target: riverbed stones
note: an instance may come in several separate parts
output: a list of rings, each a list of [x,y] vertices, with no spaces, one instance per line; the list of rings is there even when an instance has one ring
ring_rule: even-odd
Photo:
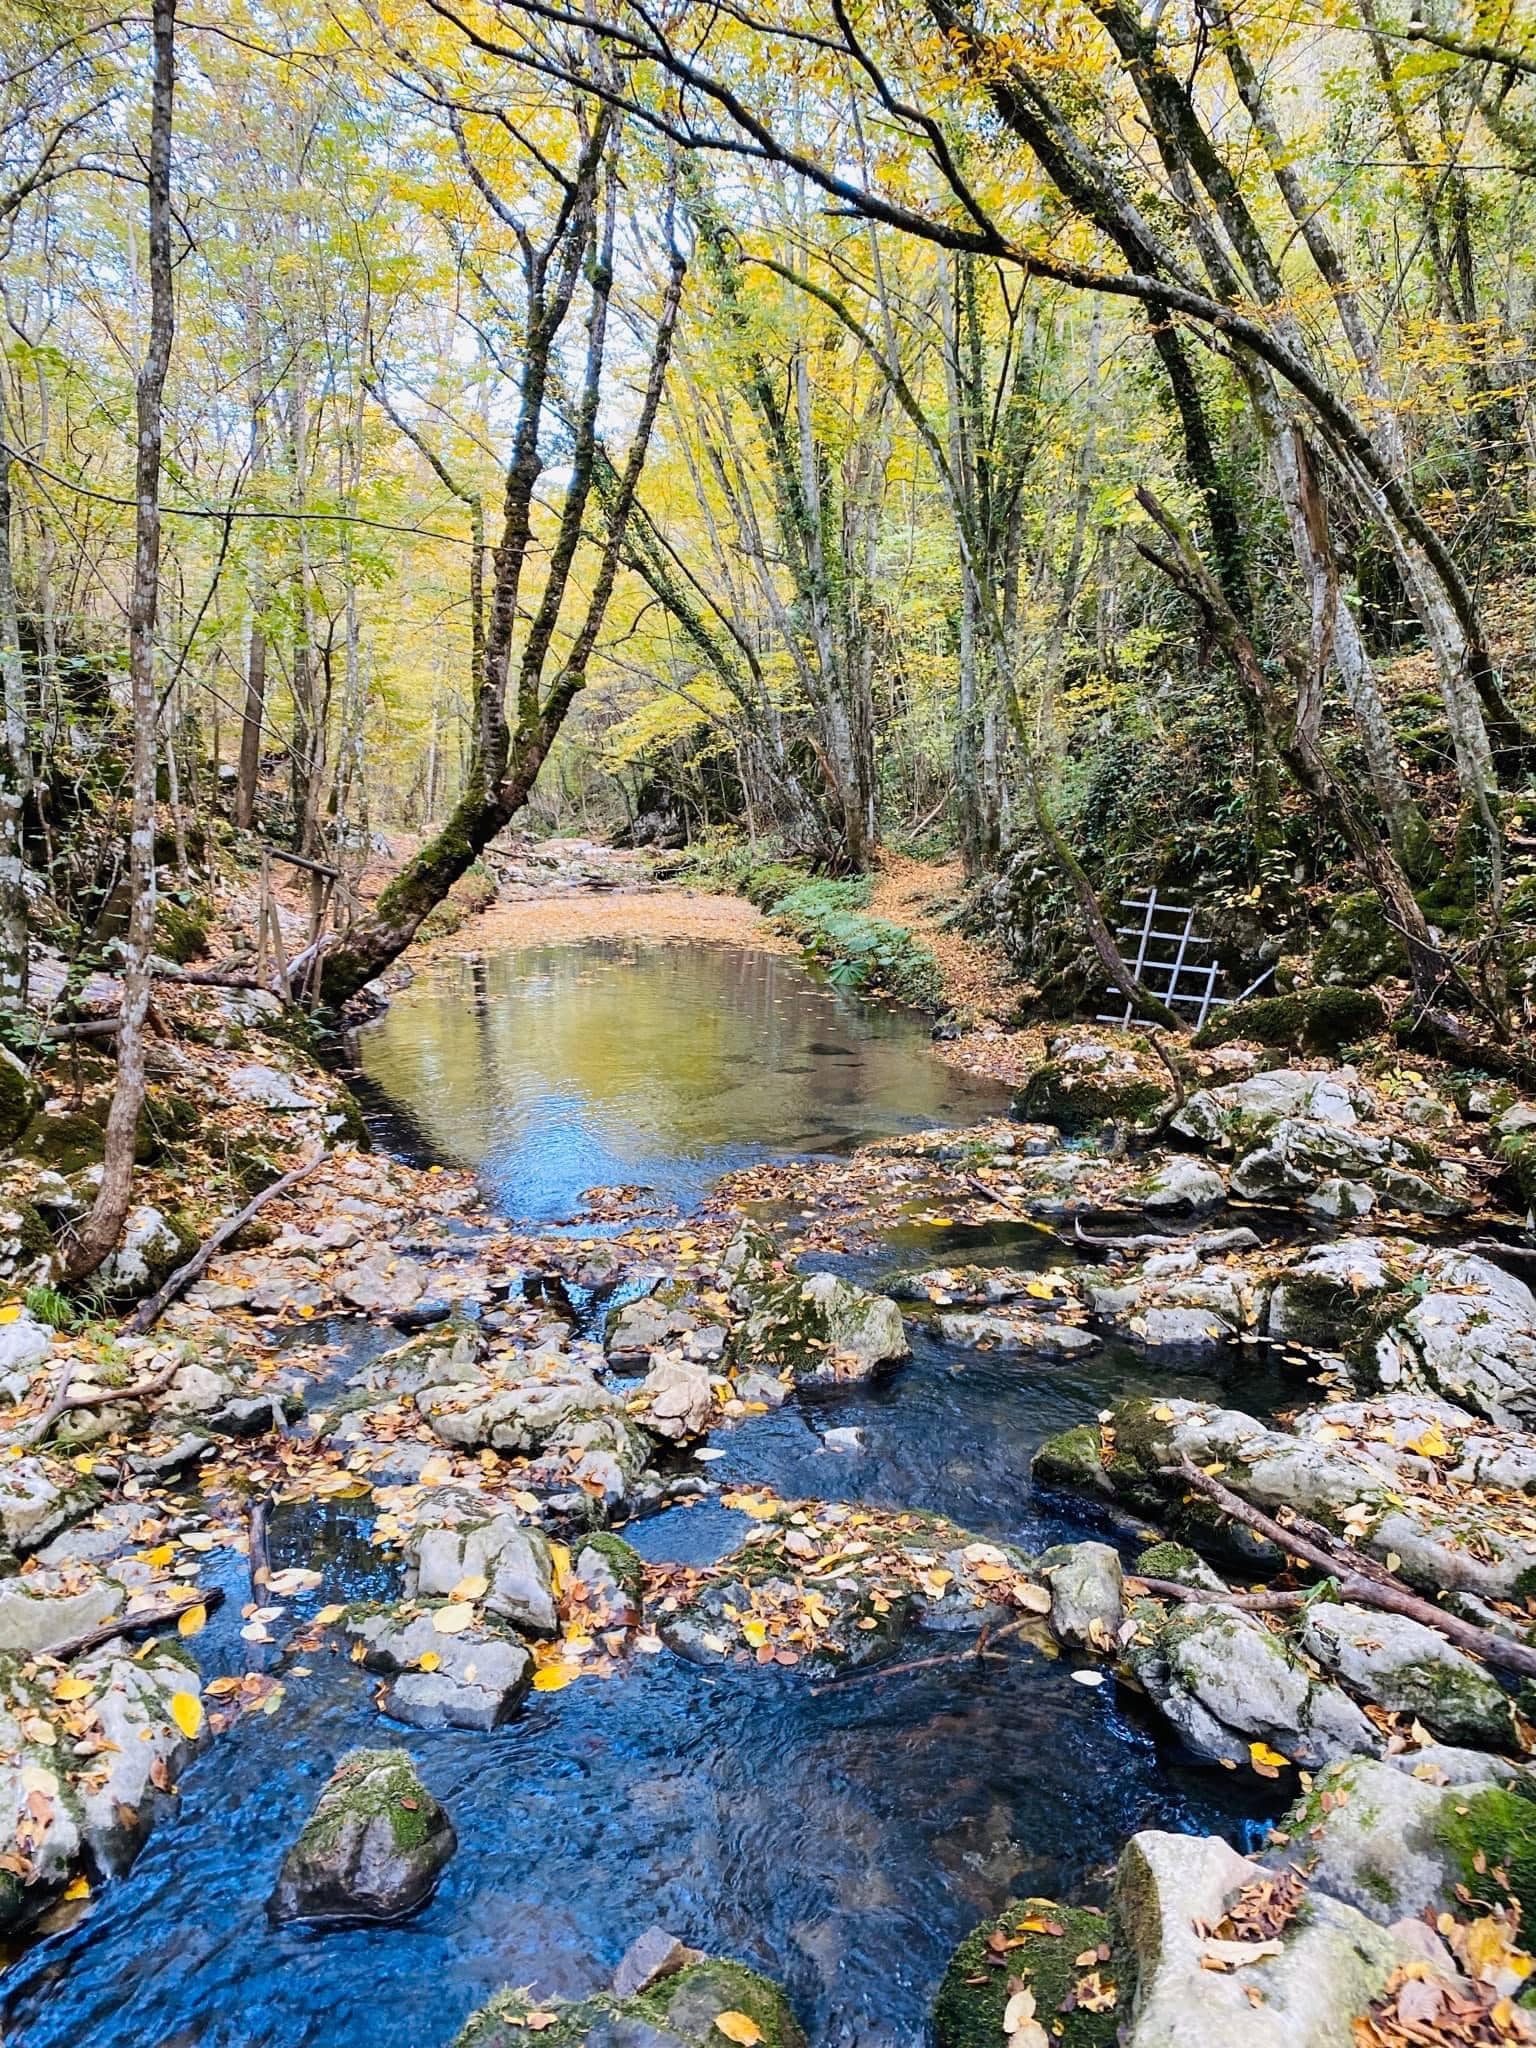
[[[1501,1424],[1526,1430],[1536,1424],[1536,1299],[1524,1282],[1488,1260],[1464,1251],[1434,1252],[1423,1264],[1423,1292],[1397,1321],[1377,1339],[1371,1361],[1376,1379],[1385,1388],[1419,1388],[1446,1396]]]
[[[675,1350],[652,1349],[649,1369],[640,1387],[638,1412],[653,1434],[675,1443],[702,1434],[709,1424],[715,1404],[714,1386],[708,1369]]]
[[[1087,1486],[1239,1560],[1247,1568],[1276,1564],[1274,1548],[1192,1494],[1173,1469],[1182,1458],[1201,1468],[1219,1467],[1224,1486],[1271,1514],[1293,1508],[1340,1531],[1367,1554],[1386,1560],[1409,1583],[1428,1592],[1464,1592],[1486,1600],[1508,1599],[1536,1573],[1536,1521],[1524,1493],[1506,1496],[1474,1472],[1493,1470],[1502,1456],[1514,1471],[1530,1470],[1521,1440],[1460,1409],[1458,1423],[1421,1419],[1414,1396],[1310,1411],[1288,1429],[1271,1429],[1238,1411],[1175,1399],[1161,1402],[1139,1397],[1120,1403],[1105,1426],[1083,1425],[1041,1447],[1034,1464],[1042,1483]],[[1389,1423],[1400,1408],[1418,1427],[1406,1442],[1398,1442]],[[1468,1439],[1478,1446],[1471,1463],[1461,1450]]]
[[[415,1912],[428,1901],[458,1843],[450,1819],[420,1780],[409,1754],[396,1750],[357,1750],[340,1760],[298,1838],[287,1853],[268,1904],[269,1916],[277,1923],[299,1920],[314,1922],[397,1921]]]
[[[486,1732],[512,1717],[530,1688],[534,1662],[527,1648],[504,1626],[484,1618],[446,1635],[434,1625],[439,1606],[404,1603],[393,1607],[360,1606],[349,1611],[342,1624],[345,1633],[361,1647],[365,1668],[389,1675],[380,1709],[393,1718],[427,1730],[451,1727]]]
[[[0,1659],[0,1825],[21,1865],[0,1875],[0,1928],[30,1922],[82,1866],[99,1877],[123,1873],[175,1796],[177,1776],[207,1738],[196,1668],[181,1648],[160,1643],[136,1656],[119,1640],[73,1660],[68,1675],[86,1690],[62,1708],[54,1696],[52,1679],[33,1675],[16,1659]],[[38,1740],[41,1725],[52,1727],[52,1741]]]
[[[20,1394],[25,1394],[33,1373],[51,1357],[54,1347],[53,1331],[23,1310],[8,1321],[0,1324],[0,1385],[15,1384]],[[12,1375],[23,1376],[12,1383]]]
[[[734,1335],[734,1360],[740,1368],[790,1374],[801,1387],[823,1387],[864,1380],[912,1355],[897,1303],[829,1273],[777,1275],[746,1267],[740,1286],[747,1312]]]
[[[1113,1913],[1134,1961],[1135,1991],[1129,2012],[1120,2016],[1129,2048],[1350,2048],[1353,2021],[1378,1997],[1400,1955],[1393,1938],[1355,1908],[1322,1892],[1309,1892],[1306,1908],[1284,1928],[1277,1953],[1263,1954],[1240,1968],[1206,1966],[1213,1930],[1247,1886],[1264,1882],[1263,1867],[1240,1856],[1219,1838],[1147,1832],[1132,1837],[1118,1862],[1112,1896]]]
[[[1088,1303],[1095,1316],[1142,1349],[1179,1351],[1198,1350],[1225,1345],[1260,1324],[1267,1302],[1267,1288],[1262,1278],[1239,1264],[1204,1259],[1194,1250],[1180,1249],[1152,1255],[1121,1279],[1088,1285]]]
[[[482,1373],[469,1381],[424,1387],[415,1397],[417,1410],[445,1443],[468,1449],[486,1446],[512,1453],[530,1453],[540,1449],[563,1423],[621,1409],[621,1396],[599,1382],[585,1358],[548,1347],[538,1353],[506,1354],[490,1361]]]
[[[1267,1326],[1271,1337],[1312,1346],[1338,1346],[1363,1334],[1394,1295],[1401,1293],[1412,1270],[1420,1262],[1415,1247],[1377,1237],[1358,1236],[1315,1246],[1276,1277],[1269,1303]]]
[[[411,1307],[425,1295],[432,1278],[429,1269],[408,1258],[379,1254],[357,1262],[336,1276],[334,1283],[336,1295],[345,1305],[371,1313],[392,1316]]]
[[[496,1512],[483,1497],[470,1492],[444,1489],[424,1510],[406,1546],[408,1596],[425,1600],[470,1600],[482,1605],[487,1613],[536,1634],[551,1635],[558,1630],[553,1561],[547,1536],[509,1512]]]
[[[1447,1744],[1495,1748],[1514,1746],[1515,1732],[1511,1699],[1489,1672],[1435,1630],[1408,1617],[1339,1602],[1316,1601],[1308,1605],[1301,1638],[1307,1652],[1355,1694],[1389,1711],[1416,1719]]]
[[[80,1474],[70,1463],[41,1452],[0,1460],[0,1547],[21,1555],[37,1549],[58,1532],[91,1511],[100,1497],[100,1488],[92,1478]]]
[[[1131,1612],[1138,1628],[1124,1652],[1127,1667],[1194,1756],[1213,1763],[1247,1764],[1252,1743],[1262,1743],[1307,1769],[1342,1756],[1379,1753],[1382,1739],[1362,1711],[1338,1688],[1314,1679],[1254,1615],[1213,1602],[1190,1603],[1167,1613],[1141,1602]]]
[[[1221,1206],[1227,1199],[1227,1186],[1222,1174],[1207,1162],[1185,1155],[1174,1155],[1142,1182],[1133,1184],[1127,1198],[1135,1205],[1153,1214],[1186,1215],[1204,1214]]]
[[[1081,1356],[1101,1348],[1101,1339],[1092,1332],[1074,1324],[1059,1322],[1017,1309],[999,1312],[942,1314],[938,1319],[938,1329],[946,1342],[963,1348],[1003,1354],[1028,1353],[1044,1357],[1064,1358]]]
[[[1171,1128],[1182,1135],[1206,1143],[1232,1142],[1259,1133],[1286,1119],[1301,1118],[1315,1124],[1349,1130],[1373,1110],[1373,1100],[1352,1068],[1315,1069],[1274,1068],[1235,1082],[1196,1091],[1171,1119]]]
[[[1018,1268],[971,1265],[960,1267],[937,1267],[900,1277],[889,1284],[892,1297],[900,1301],[952,1306],[987,1308],[1012,1302],[1028,1294],[1032,1285],[1039,1285],[1039,1276]]]

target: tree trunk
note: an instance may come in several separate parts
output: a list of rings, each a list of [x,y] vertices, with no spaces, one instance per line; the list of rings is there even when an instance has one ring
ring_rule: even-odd
[[[173,343],[175,315],[171,241],[170,177],[175,75],[175,0],[155,0],[153,19],[153,74],[148,182],[148,230],[151,306],[148,342],[136,389],[135,560],[129,600],[129,658],[133,723],[132,800],[129,860],[132,900],[125,950],[116,1080],[106,1128],[103,1175],[93,1207],[61,1254],[62,1275],[73,1282],[93,1272],[115,1247],[131,1201],[135,1145],[145,1091],[145,1029],[151,992],[150,962],[156,913],[155,826],[157,727],[154,644],[158,611],[161,522],[159,498],[164,392]]]
[[[0,682],[3,686],[3,744],[0,748],[0,1011],[21,1009],[26,1002],[28,963],[28,917],[23,836],[24,809],[32,778],[27,696],[11,550],[11,460],[7,445],[0,441]]]

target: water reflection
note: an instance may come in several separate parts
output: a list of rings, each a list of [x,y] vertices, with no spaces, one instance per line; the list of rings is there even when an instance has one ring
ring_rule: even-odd
[[[1006,1092],[945,1065],[932,1052],[922,1019],[869,1006],[820,982],[795,960],[718,945],[607,940],[436,963],[358,1038],[366,1078],[392,1102],[407,1106],[422,1145],[480,1170],[510,1215],[545,1222],[571,1213],[582,1190],[596,1184],[641,1183],[686,1206],[721,1172],[775,1153],[840,1151],[871,1137],[932,1124],[966,1122],[1007,1108]]]

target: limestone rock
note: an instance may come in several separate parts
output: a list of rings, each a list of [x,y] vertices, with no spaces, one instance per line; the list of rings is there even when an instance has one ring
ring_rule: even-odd
[[[408,1916],[427,1902],[458,1843],[450,1820],[420,1780],[405,1751],[358,1751],[341,1760],[285,1860],[267,1910],[275,1922],[394,1921]]]
[[[177,1230],[158,1208],[143,1204],[130,1213],[118,1245],[98,1270],[94,1282],[108,1297],[132,1299],[149,1293],[178,1265],[188,1257],[196,1245],[186,1233]]]
[[[1276,1278],[1270,1300],[1267,1325],[1271,1337],[1325,1347],[1341,1344],[1363,1331],[1385,1301],[1400,1288],[1416,1258],[1405,1258],[1402,1244],[1362,1235],[1315,1246]]]
[[[1219,1839],[1146,1832],[1133,1837],[1119,1859],[1113,1891],[1114,1913],[1136,1961],[1136,1990],[1125,2037],[1128,2048],[1327,2048],[1350,2048],[1353,2021],[1379,1995],[1398,1957],[1387,1933],[1349,1905],[1317,1892],[1284,1933],[1282,1953],[1228,1972],[1206,1970],[1200,1962],[1205,1943],[1195,1924],[1217,1925],[1235,1893],[1265,1874]],[[1249,1989],[1259,1993],[1260,2003],[1250,2003]]]
[[[1174,1100],[1169,1074],[1138,1036],[1091,1027],[1074,1027],[1055,1035],[1047,1045],[1048,1061],[1032,1074],[1015,1109],[1022,1120],[1053,1125],[1068,1133],[1081,1132],[1110,1120],[1140,1126],[1152,1124]]]
[[[1122,1279],[1088,1286],[1088,1300],[1094,1314],[1141,1348],[1187,1350],[1222,1345],[1261,1322],[1267,1295],[1263,1282],[1240,1265],[1204,1260],[1192,1248],[1151,1255]]]
[[[1375,1374],[1384,1388],[1420,1388],[1463,1403],[1496,1422],[1528,1430],[1536,1421],[1536,1299],[1524,1282],[1484,1258],[1466,1252],[1451,1251],[1432,1254],[1423,1267],[1426,1291],[1377,1342],[1374,1354]]]
[[[640,1411],[648,1428],[658,1436],[675,1442],[699,1435],[707,1428],[715,1401],[710,1373],[702,1365],[686,1359],[679,1351],[652,1350],[650,1368],[639,1390],[644,1406]]]
[[[1206,1162],[1184,1155],[1175,1155],[1144,1182],[1128,1191],[1130,1199],[1143,1209],[1156,1214],[1202,1214],[1221,1206],[1227,1198],[1226,1182],[1220,1172]]]
[[[22,1555],[40,1547],[59,1531],[89,1512],[99,1497],[99,1489],[92,1480],[83,1477],[69,1464],[40,1452],[0,1461],[0,1546]]]
[[[1092,1332],[1078,1326],[1015,1310],[1007,1313],[961,1313],[940,1315],[937,1326],[946,1341],[966,1348],[1005,1353],[1027,1352],[1046,1357],[1077,1357],[1101,1348],[1101,1340]]]
[[[1355,1694],[1392,1712],[1414,1716],[1446,1743],[1496,1747],[1512,1746],[1514,1735],[1510,1698],[1489,1672],[1435,1630],[1410,1618],[1347,1604],[1317,1602],[1308,1606],[1302,1637],[1306,1650]]]
[[[428,1730],[449,1727],[487,1731],[504,1723],[517,1709],[532,1683],[533,1661],[528,1649],[504,1628],[488,1621],[446,1636],[434,1627],[431,1607],[364,1607],[352,1610],[342,1624],[347,1635],[363,1645],[364,1667],[391,1675],[382,1709],[394,1718]],[[436,1662],[423,1670],[423,1659]]]
[[[1124,1615],[1123,1570],[1118,1553],[1109,1545],[1091,1541],[1051,1548],[1036,1560],[1036,1569],[1051,1591],[1052,1604],[1049,1622],[1053,1633],[1066,1648],[1109,1651],[1115,1644]]]
[[[235,1100],[268,1110],[295,1110],[318,1107],[317,1099],[303,1091],[290,1075],[270,1065],[247,1063],[226,1071],[223,1077],[224,1090]]]
[[[1285,1119],[1298,1118],[1344,1129],[1353,1128],[1374,1106],[1352,1067],[1321,1070],[1283,1068],[1260,1072],[1237,1082],[1195,1092],[1172,1119],[1173,1130],[1207,1144],[1261,1131]]]
[[[536,1634],[554,1634],[559,1627],[549,1543],[542,1531],[505,1512],[492,1512],[480,1497],[468,1492],[446,1491],[432,1503],[433,1522],[419,1521],[406,1546],[408,1596],[425,1600],[475,1599],[491,1614]],[[484,1593],[464,1594],[457,1590],[464,1582],[486,1581]]]

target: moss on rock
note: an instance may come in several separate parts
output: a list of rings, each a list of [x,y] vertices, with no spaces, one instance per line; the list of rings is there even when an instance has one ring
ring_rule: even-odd
[[[683,2048],[719,2048],[732,2037],[715,2024],[722,2014],[743,2013],[758,2030],[763,2048],[806,2048],[806,2039],[782,1990],[770,1980],[736,1961],[708,1959],[689,1965],[633,1997],[621,2000],[604,1993],[568,2006],[534,2000],[527,1991],[502,1991],[464,2025],[453,2048],[528,2048],[528,2017],[534,2010],[554,2014],[536,2031],[543,2048],[581,2048],[600,2027],[606,2040],[623,2038],[621,2022],[636,2023],[635,2038],[674,2040]]]
[[[1084,1423],[1076,1426],[1043,1443],[1032,1460],[1032,1474],[1037,1483],[1067,1489],[1100,1490],[1102,1474],[1102,1437],[1096,1425]]]
[[[157,905],[155,924],[155,949],[178,964],[185,965],[206,955],[209,951],[210,913],[207,905],[197,902],[183,903],[169,897],[162,897]]]
[[[1035,1994],[1035,2017],[1049,2038],[1068,2048],[1111,2048],[1129,2011],[1134,1979],[1133,1967],[1110,1916],[1089,1907],[1064,1908],[1046,1900],[1032,1899],[1011,1903],[998,1918],[979,1927],[961,1943],[949,1965],[934,2006],[933,2026],[936,2048],[995,2048],[1006,2039],[1003,2019],[1014,1982]],[[1079,1966],[1078,1956],[1107,1949],[1107,1956]]]
[[[1510,1786],[1490,1786],[1444,1804],[1439,1835],[1472,1897],[1498,1903],[1508,1896],[1519,1902],[1526,1923],[1536,1911],[1536,1791],[1518,1782]]]
[[[1370,890],[1343,897],[1330,906],[1329,924],[1315,955],[1314,970],[1318,982],[1349,990],[1361,990],[1388,976],[1401,976],[1407,974],[1407,954],[1401,937],[1388,921],[1379,898]]]
[[[25,1131],[37,1111],[41,1098],[40,1093],[19,1061],[4,1048],[0,1046],[0,1145],[8,1145]]]
[[[1240,1040],[1311,1054],[1335,1054],[1341,1047],[1380,1032],[1388,1014],[1380,998],[1368,989],[1326,986],[1239,1003],[1216,1011],[1192,1041],[1196,1048],[1205,1049]]]

